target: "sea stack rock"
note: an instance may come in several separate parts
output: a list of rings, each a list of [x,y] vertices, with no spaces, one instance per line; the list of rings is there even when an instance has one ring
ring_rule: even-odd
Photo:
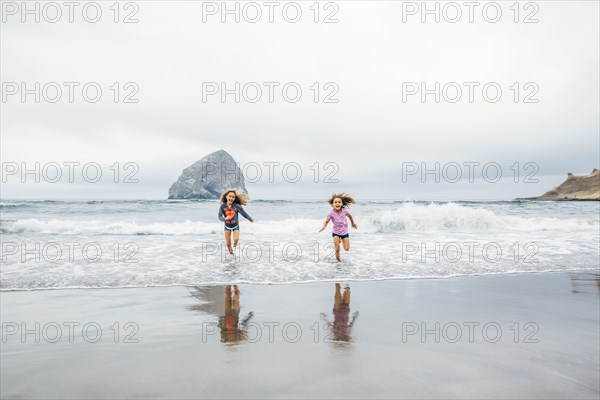
[[[594,169],[590,174],[582,176],[576,176],[569,172],[567,178],[563,183],[540,196],[525,199],[530,200],[593,200],[597,201],[600,200],[600,172],[598,169]]]
[[[169,189],[169,199],[218,199],[225,190],[231,188],[235,189],[243,193],[247,193],[245,186],[245,181],[241,170],[236,162],[230,154],[223,150],[219,150],[206,156],[188,167],[184,169],[177,181],[173,183]]]

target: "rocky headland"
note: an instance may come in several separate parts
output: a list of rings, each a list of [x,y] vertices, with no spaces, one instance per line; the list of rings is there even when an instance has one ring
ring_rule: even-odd
[[[178,180],[171,185],[168,196],[169,199],[218,199],[222,193],[227,189],[235,189],[243,193],[247,193],[245,186],[245,181],[241,170],[232,156],[224,150],[219,150],[208,155],[184,169]]]
[[[596,201],[600,200],[600,172],[598,169],[594,169],[589,175],[577,176],[569,172],[565,181],[558,186],[537,197],[525,198],[521,198],[528,200],[547,200],[562,201],[569,200],[592,201]]]

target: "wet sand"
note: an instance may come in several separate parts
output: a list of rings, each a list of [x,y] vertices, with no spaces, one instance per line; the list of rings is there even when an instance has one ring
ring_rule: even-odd
[[[0,397],[4,398],[582,398],[597,399],[600,393],[600,275],[587,273],[542,273],[538,274],[483,276],[433,280],[322,283],[263,286],[259,285],[79,290],[56,290],[0,293],[2,328]]]

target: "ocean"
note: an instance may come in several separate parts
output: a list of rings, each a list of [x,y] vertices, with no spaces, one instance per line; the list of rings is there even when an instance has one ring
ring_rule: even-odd
[[[223,223],[217,219],[218,204],[217,200],[117,200],[101,201],[3,200],[0,204],[1,261],[0,289],[4,291],[70,288],[118,288],[125,287],[218,285],[232,283],[279,284],[327,281],[358,281],[404,279],[443,278],[472,275],[578,271],[597,271],[600,267],[600,202],[473,201],[429,202],[364,201],[349,208],[359,228],[350,230],[350,251],[341,251],[342,262],[335,261],[331,235],[331,222],[324,232],[318,232],[331,206],[323,201],[252,200],[244,209],[256,220],[253,224],[241,217],[240,243],[232,257],[224,246]]]

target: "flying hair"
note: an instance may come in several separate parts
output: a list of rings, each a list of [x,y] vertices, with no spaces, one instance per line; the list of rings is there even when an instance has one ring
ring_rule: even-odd
[[[337,194],[334,193],[327,201],[329,204],[333,206],[333,203],[334,199],[339,198],[342,200],[342,207],[348,207],[353,204],[356,204],[356,200],[349,194],[344,192]]]
[[[235,203],[243,206],[247,205],[249,198],[247,194],[243,193],[239,193],[234,189],[228,189],[220,195],[220,203],[225,203],[227,202],[226,197],[230,192],[234,193],[236,197],[233,203]]]

